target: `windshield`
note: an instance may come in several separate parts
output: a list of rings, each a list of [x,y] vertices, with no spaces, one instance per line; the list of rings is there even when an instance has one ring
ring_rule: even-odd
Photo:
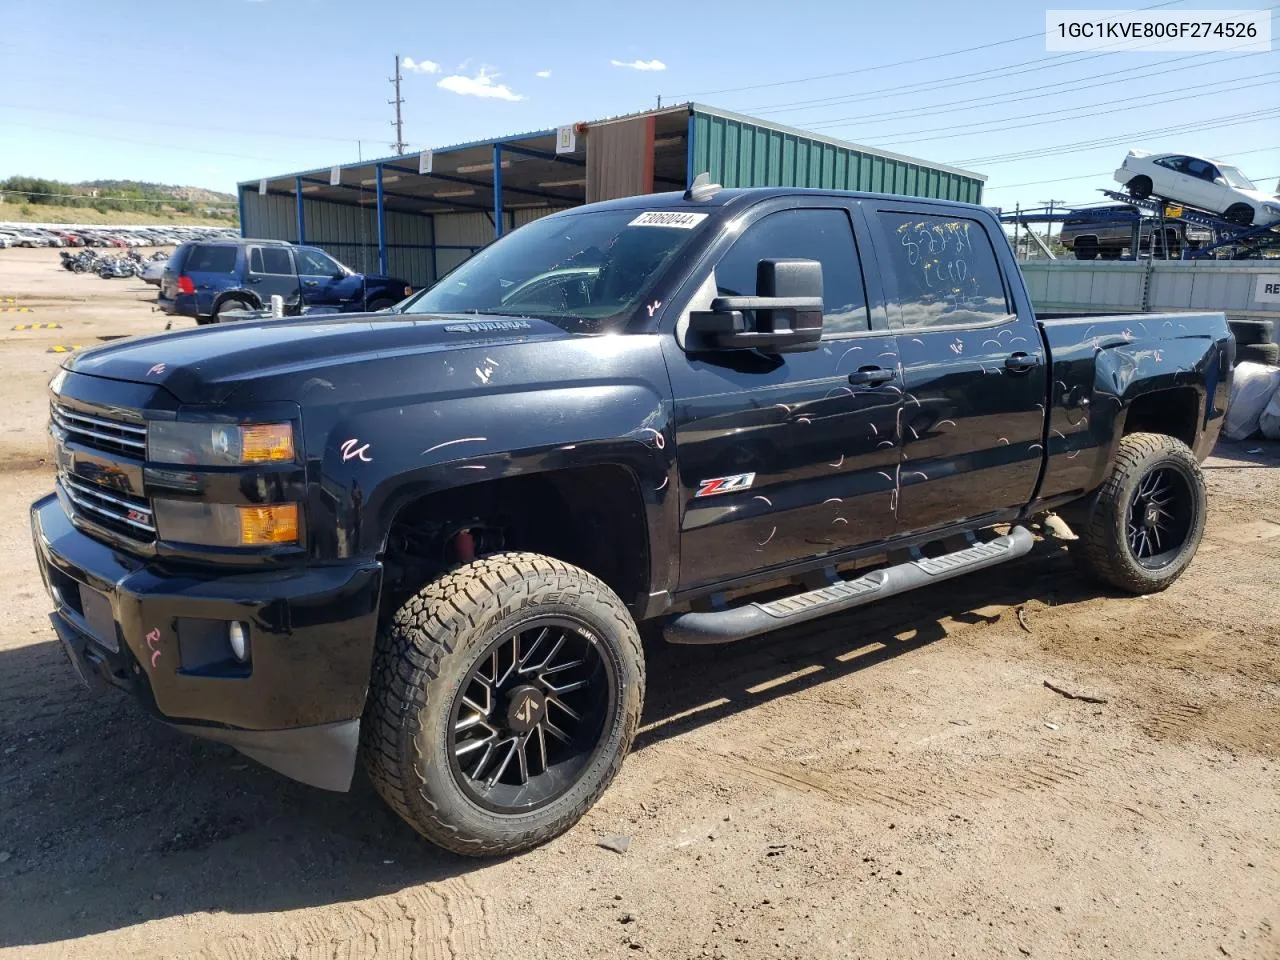
[[[1219,165],[1219,172],[1230,186],[1239,189],[1246,189],[1251,190],[1256,189],[1255,184],[1245,177],[1239,169],[1231,166]]]
[[[474,256],[427,291],[407,302],[401,309],[405,314],[466,313],[528,317],[546,320],[572,332],[599,333],[616,329],[627,321],[666,268],[699,231],[707,214],[627,210],[584,213],[535,221],[515,231]]]

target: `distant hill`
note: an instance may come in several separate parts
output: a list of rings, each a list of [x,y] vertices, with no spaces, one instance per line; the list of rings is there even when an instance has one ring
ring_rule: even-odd
[[[0,182],[0,219],[53,220],[52,210],[40,211],[40,207],[58,207],[73,210],[92,210],[102,214],[113,212],[136,214],[148,220],[176,220],[194,217],[200,219],[234,223],[239,220],[235,195],[198,187],[161,184],[128,180],[100,180],[69,183],[37,177],[14,176]],[[21,216],[12,215],[15,207],[21,212]]]

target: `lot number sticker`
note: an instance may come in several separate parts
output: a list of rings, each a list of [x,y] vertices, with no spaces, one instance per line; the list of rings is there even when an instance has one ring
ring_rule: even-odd
[[[666,227],[682,229],[692,229],[707,218],[708,214],[702,213],[674,212],[646,212],[638,216],[629,223],[630,226],[647,226]]]

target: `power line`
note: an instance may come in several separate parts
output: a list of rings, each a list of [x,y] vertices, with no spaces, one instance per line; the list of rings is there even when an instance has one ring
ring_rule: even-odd
[[[1022,151],[949,161],[951,165],[1004,163],[1056,154],[1074,152],[1125,143],[1138,138],[1188,132],[1234,126],[1256,120],[1280,115],[1280,108],[1269,108],[1220,117],[1216,120],[1153,128],[1148,130],[1134,131],[1098,139],[1059,144]]]
[[[990,43],[907,59],[895,62],[812,76],[726,88],[684,95],[678,99],[691,99],[701,96],[710,96],[783,86],[856,75],[895,67],[936,60],[942,58],[980,51],[1045,36],[1044,31],[1036,32]],[[1151,6],[1139,9],[1150,10],[1177,4],[1183,0],[1166,0]]]
[[[186,144],[166,143],[73,130],[68,130],[17,121],[6,121],[7,126],[22,127],[71,136],[80,136],[92,139],[106,140],[212,156],[219,156],[282,164],[291,162],[277,157],[272,158],[192,147]]]
[[[936,136],[915,137],[916,134],[935,132],[941,130],[956,130],[954,126],[939,127],[892,136],[905,136],[913,139],[891,139],[877,142],[879,146],[897,146],[986,134],[1041,125],[1044,117],[1074,111],[1087,111],[1080,116],[1060,117],[1059,121],[1067,121],[1122,112],[1130,108],[1122,106],[1106,110],[1095,109],[1091,106],[1076,106],[1057,110],[960,125],[970,127],[983,127],[983,129],[947,133]],[[1144,106],[1153,106],[1221,95],[1222,90],[1208,90],[1196,93],[1181,93],[1166,99],[1152,99],[1142,96],[1100,102],[1098,106],[1113,104],[1128,104],[1142,100]],[[1260,74],[1223,81],[1211,85],[1231,84],[1232,92],[1280,83],[1280,78],[1273,71]],[[1035,117],[1030,123],[1006,124],[1008,120],[1021,120]],[[1254,80],[1260,77],[1269,78],[1256,83],[1242,85],[1241,80]],[[994,127],[989,124],[1003,124]]]
[[[1122,80],[1104,80],[1100,82],[1082,84],[1076,79],[1060,81],[1021,89],[1019,95],[991,94],[902,109],[808,122],[806,126],[813,129],[820,129],[850,125],[854,123],[879,122],[900,118],[928,116],[948,112],[954,106],[994,106],[1037,99],[1131,82],[1133,78]],[[1225,51],[1209,51],[1164,60],[1165,69],[1152,71],[1147,64],[1094,74],[1092,80],[1140,72],[1140,79],[1174,73],[1187,72],[1184,66],[1171,67],[1167,65],[1201,58]],[[1255,51],[1237,54],[1232,60],[1236,61],[1265,54],[1271,51]],[[874,93],[901,93],[902,89],[886,88]],[[1047,90],[1055,91],[1026,96],[1021,94]],[[1210,65],[1202,62],[1191,69]]]
[[[253,130],[242,127],[228,127],[164,120],[154,120],[148,117],[124,117],[42,106],[36,107],[15,103],[0,103],[0,108],[23,110],[32,112],[61,114],[69,116],[108,121],[114,123],[138,123],[152,126],[200,130],[205,131],[244,134],[274,138],[307,141],[323,141],[349,144],[357,141],[356,136],[340,137],[279,132],[278,130]]]

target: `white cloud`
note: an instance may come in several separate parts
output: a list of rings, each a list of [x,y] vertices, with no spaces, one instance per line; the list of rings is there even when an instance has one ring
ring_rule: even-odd
[[[429,74],[434,74],[439,72],[441,68],[438,63],[428,60],[415,61],[413,58],[407,56],[402,59],[402,68],[408,71]]]
[[[493,82],[498,78],[498,74],[489,72],[483,66],[474,78],[458,74],[445,77],[437,83],[438,87],[460,95],[499,99],[512,102],[526,100],[525,96],[514,93],[507,85]]]
[[[610,61],[612,66],[642,71],[662,71],[666,69],[666,64],[657,59],[645,60],[638,59],[628,62],[620,61],[615,59]]]
[[[544,79],[550,78],[552,74],[552,70],[543,70],[535,72],[535,77]]]

